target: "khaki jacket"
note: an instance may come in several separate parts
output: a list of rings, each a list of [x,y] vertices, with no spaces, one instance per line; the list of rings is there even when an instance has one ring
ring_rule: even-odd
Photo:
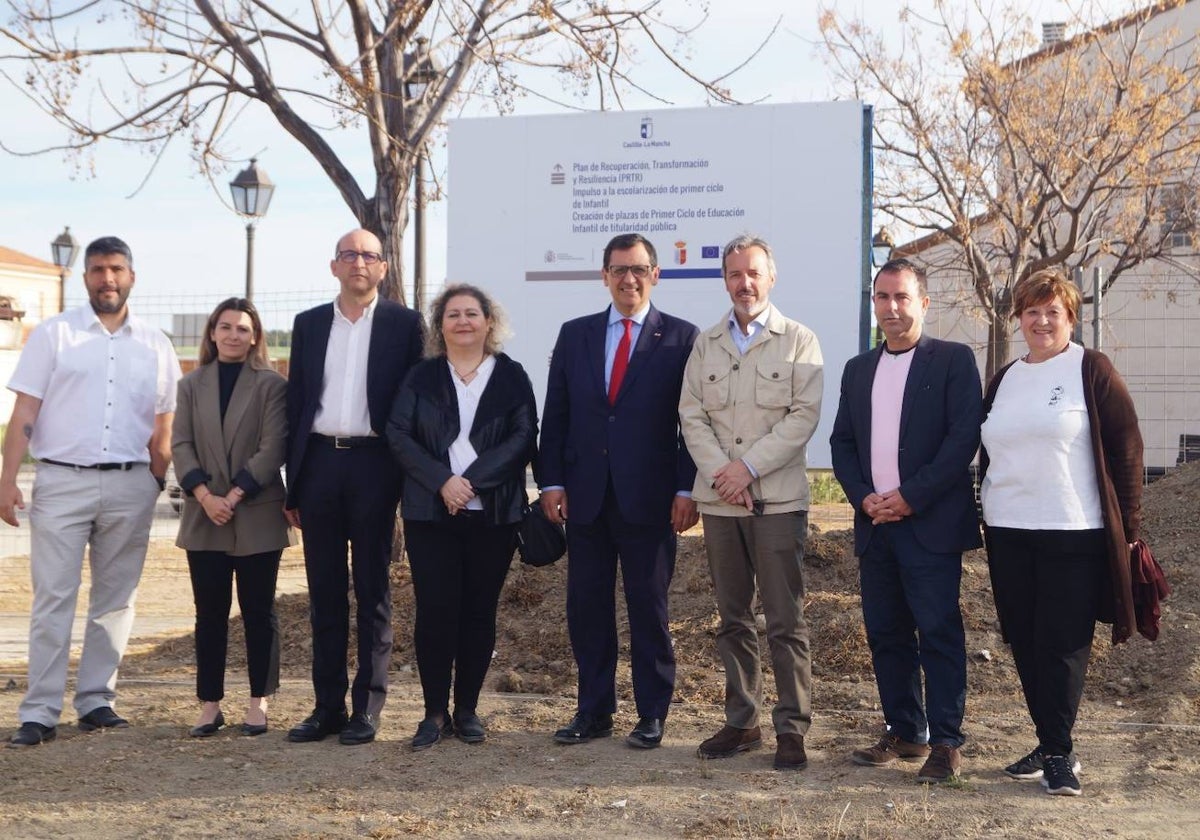
[[[172,438],[172,450],[176,474],[182,481],[196,470],[208,476],[205,482],[210,491],[221,496],[228,492],[238,474],[244,470],[261,489],[238,504],[232,520],[224,526],[215,525],[190,493],[186,493],[176,545],[187,550],[224,552],[237,557],[283,549],[297,541],[283,516],[284,488],[280,475],[286,448],[286,380],[274,370],[252,368],[248,362],[240,372],[222,423],[220,415],[218,364],[214,362],[200,367],[180,380]]]
[[[818,425],[823,389],[823,362],[817,338],[808,328],[783,316],[770,304],[765,327],[742,357],[733,342],[726,317],[698,337],[686,367],[680,402],[680,420],[685,443],[698,468],[693,494],[701,513],[728,516],[751,515],[747,508],[725,504],[712,487],[713,472],[731,460],[743,457],[760,476],[749,487],[755,499],[764,501],[764,514],[808,510],[809,500],[805,446]]]

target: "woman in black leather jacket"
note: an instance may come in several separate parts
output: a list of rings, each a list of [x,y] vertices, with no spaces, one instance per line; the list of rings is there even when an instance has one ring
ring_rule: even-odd
[[[414,750],[429,748],[444,736],[454,734],[467,743],[481,743],[487,735],[475,709],[494,649],[497,602],[511,561],[526,497],[524,472],[536,453],[537,411],[531,384],[522,366],[498,350],[505,330],[502,315],[491,298],[473,285],[449,285],[432,305],[425,359],[409,372],[393,407],[387,431],[390,447],[403,469],[402,518],[416,601],[415,647],[426,712],[411,743]],[[453,671],[454,714],[448,712]]]

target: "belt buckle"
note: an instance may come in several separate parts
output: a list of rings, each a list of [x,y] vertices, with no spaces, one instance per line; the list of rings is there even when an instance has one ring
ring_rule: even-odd
[[[334,448],[340,450],[353,448],[350,443],[343,441],[348,441],[349,437],[335,436],[334,439]]]

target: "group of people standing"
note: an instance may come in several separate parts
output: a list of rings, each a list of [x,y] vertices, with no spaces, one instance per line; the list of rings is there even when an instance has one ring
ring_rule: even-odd
[[[811,718],[811,660],[802,563],[809,505],[806,448],[820,418],[824,366],[816,335],[769,302],[777,272],[770,244],[741,235],[723,249],[723,275],[732,308],[706,331],[651,305],[660,270],[653,243],[639,234],[618,235],[605,247],[601,275],[612,305],[562,325],[551,359],[540,432],[535,396],[523,367],[500,350],[508,329],[502,312],[485,290],[449,285],[431,306],[428,330],[416,313],[377,294],[388,267],[376,236],[358,229],[340,238],[329,267],[341,286],[335,300],[296,316],[287,380],[270,368],[259,314],[249,301],[230,297],[208,319],[197,369],[183,377],[167,337],[132,316],[126,301],[135,278],[129,247],[113,236],[94,241],[84,255],[89,302],[35,328],[9,386],[17,395],[0,474],[0,518],[14,525],[24,501],[15,476],[27,451],[39,462],[30,509],[33,585],[29,685],[10,746],[32,746],[55,738],[65,688],[70,631],[86,545],[93,579],[75,703],[81,730],[128,726],[114,711],[116,671],[128,636],[153,507],[172,456],[185,498],[178,543],[187,553],[196,606],[198,738],[221,730],[228,620],[234,581],[245,627],[250,697],[240,732],[251,737],[268,731],[267,704],[279,681],[279,637],[273,597],[281,553],[303,531],[312,636],[313,712],[286,733],[289,741],[371,742],[379,729],[393,642],[389,569],[398,501],[416,600],[415,645],[425,711],[410,745],[420,751],[451,735],[473,744],[487,737],[476,707],[494,648],[497,605],[526,505],[525,470],[532,463],[545,516],[567,527],[567,623],[578,672],[577,713],[553,738],[572,745],[612,735],[617,707],[616,573],[619,566],[628,614],[636,722],[625,741],[642,750],[661,745],[676,679],[667,605],[678,537],[701,518],[719,615],[716,643],[726,674],[725,725],[697,747],[700,757],[723,758],[761,747],[762,675],[754,601],[757,591],[778,698],[771,713],[777,769],[802,769]],[[1096,620],[1113,622],[1115,640],[1131,633],[1129,545],[1138,535],[1142,445],[1130,396],[1105,356],[1070,343],[1080,293],[1061,273],[1038,271],[1016,286],[1013,307],[1030,352],[998,373],[984,396],[971,349],[924,335],[927,283],[919,265],[898,259],[879,269],[872,293],[883,344],[847,362],[831,441],[834,471],[854,508],[864,620],[886,724],[881,741],[851,756],[870,767],[923,758],[920,781],[941,782],[958,775],[966,686],[965,642],[959,600],[962,553],[982,543],[969,468],[979,448],[984,526],[997,609],[1037,731],[1038,747],[1004,771],[1017,778],[1042,778],[1050,793],[1080,793],[1072,735]],[[356,673],[347,675],[351,587],[356,608]]]

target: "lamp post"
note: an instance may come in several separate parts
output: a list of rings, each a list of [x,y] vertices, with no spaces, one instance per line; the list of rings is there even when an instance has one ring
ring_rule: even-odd
[[[78,243],[70,233],[69,226],[66,226],[63,232],[51,242],[52,259],[54,263],[60,270],[60,289],[59,312],[65,311],[65,289],[66,277],[77,257],[79,249]]]
[[[426,281],[425,238],[425,200],[424,189],[428,161],[426,147],[423,142],[417,152],[414,174],[414,255],[413,308],[419,312],[422,308]],[[404,84],[406,105],[412,107],[415,113],[422,108],[425,95],[429,88],[441,75],[440,66],[429,50],[428,38],[421,36],[416,39],[415,50],[404,55]]]
[[[888,261],[894,248],[894,239],[887,227],[883,225],[872,239],[871,245],[872,257],[872,262],[875,267],[880,267]]]
[[[253,299],[253,252],[254,228],[256,221],[266,213],[273,195],[274,186],[263,169],[257,165],[256,159],[252,158],[247,168],[241,172],[229,183],[235,209],[238,214],[247,218],[246,235],[247,240],[246,263],[245,297],[248,301]]]

